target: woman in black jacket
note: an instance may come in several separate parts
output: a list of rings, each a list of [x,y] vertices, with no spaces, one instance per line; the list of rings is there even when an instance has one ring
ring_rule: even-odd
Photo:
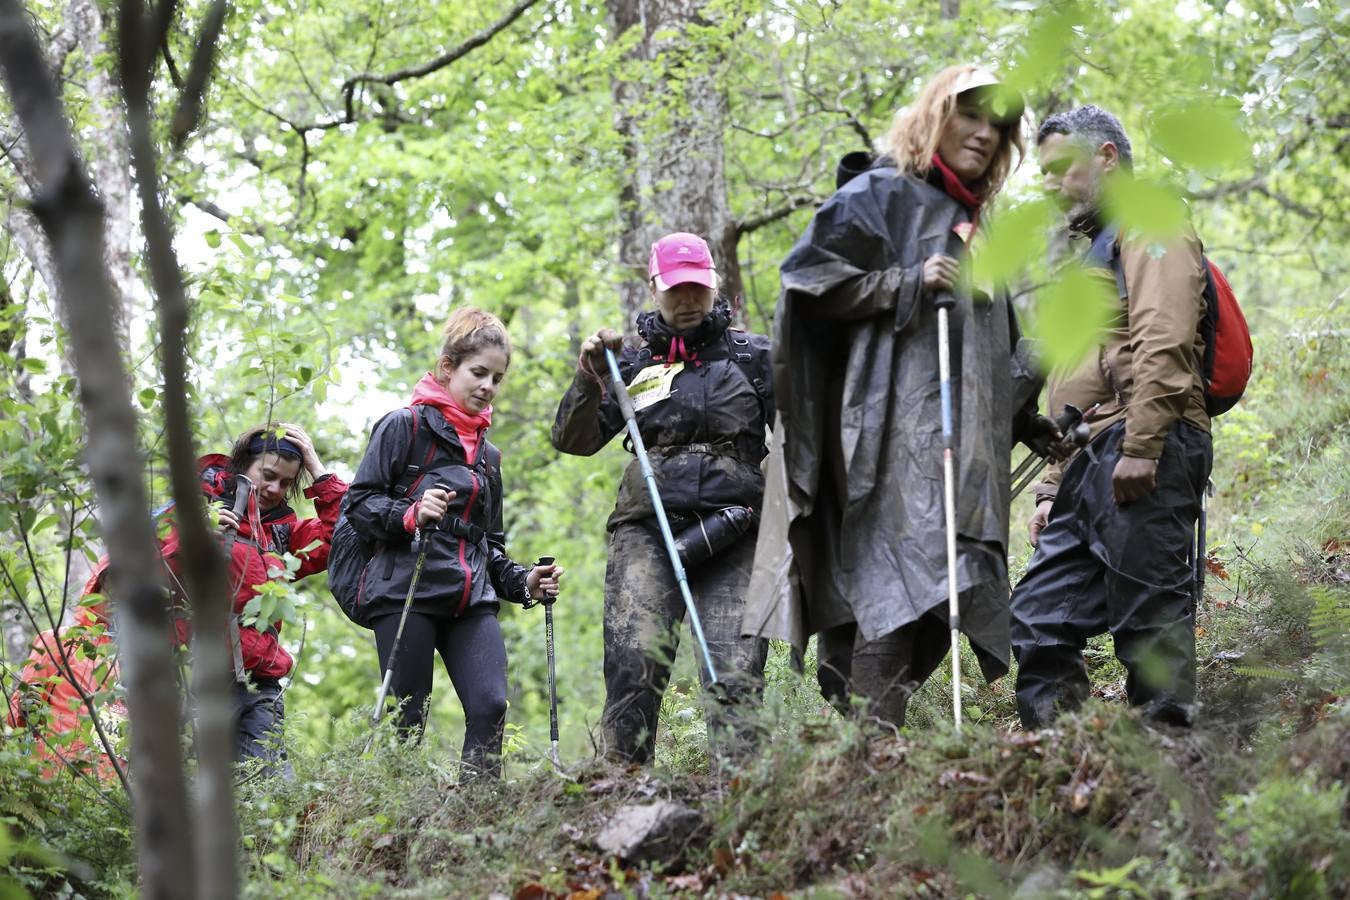
[[[357,608],[374,629],[382,672],[388,665],[421,543],[426,542],[426,556],[397,654],[390,692],[402,704],[400,727],[405,733],[420,734],[432,685],[434,652],[439,651],[466,714],[462,778],[484,773],[499,777],[506,699],[506,653],[496,616],[502,599],[529,605],[557,592],[560,566],[519,566],[506,555],[502,515],[501,453],[485,437],[492,418],[492,403],[509,366],[510,345],[504,324],[495,316],[473,308],[461,308],[449,318],[437,367],[416,385],[410,406],[385,416],[376,426],[343,509],[357,531],[377,548],[362,575]]]
[[[723,704],[708,704],[709,736],[715,750],[736,754],[752,744],[747,711],[761,698],[767,642],[741,635],[741,617],[754,554],[755,521],[764,490],[765,431],[771,402],[768,339],[729,328],[730,309],[717,301],[716,274],[707,244],[694,234],[675,233],[656,241],[649,261],[649,286],[656,309],[637,317],[638,346],[623,348],[619,334],[607,329],[584,340],[577,375],[561,401],[552,434],[555,448],[581,456],[596,453],[625,426],[618,404],[596,372],[606,372],[604,347],[620,351],[620,364],[667,514],[712,558],[686,564],[694,599],[721,685]],[[636,459],[626,470],[611,518],[604,624],[606,700],[601,724],[609,757],[622,762],[646,762],[654,752],[658,714],[686,612]]]

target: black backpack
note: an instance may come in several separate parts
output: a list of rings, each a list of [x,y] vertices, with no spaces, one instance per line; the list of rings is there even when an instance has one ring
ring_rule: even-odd
[[[377,549],[377,542],[367,540],[360,535],[345,516],[345,507],[337,521],[331,541],[327,568],[329,588],[345,615],[354,623],[364,628],[371,627],[365,612],[359,605],[361,583],[366,567]],[[424,422],[425,406],[408,407],[411,417],[411,438],[401,471],[396,478],[392,493],[396,497],[405,497],[415,491],[436,452],[436,440],[432,431]],[[399,415],[400,409],[388,415]],[[420,458],[421,464],[413,463]]]

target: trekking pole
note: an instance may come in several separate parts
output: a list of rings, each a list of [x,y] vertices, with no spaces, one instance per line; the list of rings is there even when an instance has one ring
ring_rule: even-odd
[[[401,639],[425,562],[432,535],[439,527],[439,521],[429,525],[426,529],[418,528],[414,531],[413,545],[418,547],[413,574],[401,613],[393,644],[373,710],[371,716],[371,733],[362,752],[364,754],[368,752],[374,740],[391,683],[395,665],[401,644]],[[434,488],[449,491],[448,485],[438,484]]]
[[[551,757],[555,769],[560,769],[560,763],[558,750],[559,734],[554,642],[554,627],[552,606],[556,599],[555,594],[546,594],[543,602],[545,613],[546,648],[550,699],[550,725]],[[548,566],[554,563],[554,557],[544,556],[538,559],[537,566]]]
[[[1193,549],[1193,571],[1192,626],[1203,596],[1204,579],[1207,563],[1207,501],[1214,493],[1214,485],[1212,479],[1207,478],[1200,497],[1200,509],[1197,524],[1196,540]]]
[[[236,682],[243,682],[246,676],[243,663],[242,646],[239,616],[231,611],[226,623],[231,651],[233,671]],[[255,486],[248,475],[236,474],[234,503],[230,509],[238,523],[246,518],[250,498]],[[227,531],[222,544],[227,572],[233,564],[232,551],[238,537],[238,525]],[[239,584],[230,585],[232,596],[237,592]],[[244,574],[242,568],[238,579],[242,581]]]
[[[690,619],[691,629],[700,647],[711,685],[719,683],[698,613],[694,603],[685,569],[680,559],[671,528],[663,506],[647,452],[636,421],[634,410],[614,354],[610,347],[605,347],[605,355],[609,367],[615,394],[625,420],[630,438],[648,488],[662,536]]]
[[[1091,434],[1089,426],[1082,419],[1096,410],[1097,405],[1090,407],[1086,414],[1071,404],[1066,404],[1060,416],[1054,420],[1064,438],[1080,449],[1089,442]],[[1010,493],[1010,501],[1015,498],[1030,485],[1050,461],[1049,455],[1041,455],[1032,450],[1011,474],[1012,485]]]
[[[254,487],[253,483],[247,475],[241,473],[234,476],[235,486],[234,502],[230,509],[237,521],[242,521],[247,514],[248,503]],[[232,550],[238,536],[238,530],[237,525],[226,534],[223,545],[224,553],[228,567],[232,556]]]
[[[960,616],[957,583],[957,548],[956,535],[953,406],[950,367],[949,312],[956,300],[948,291],[937,294],[935,301],[938,319],[940,393],[943,445],[944,509],[946,540],[949,623],[951,642],[953,709],[955,727],[959,734],[962,723],[959,641],[960,627]]]

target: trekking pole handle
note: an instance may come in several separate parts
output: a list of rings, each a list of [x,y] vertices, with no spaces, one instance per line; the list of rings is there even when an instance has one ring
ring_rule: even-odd
[[[942,290],[934,294],[933,301],[935,309],[945,309],[949,310],[954,308],[956,302],[955,297],[949,290]]]
[[[1072,404],[1065,404],[1063,412],[1059,416],[1054,419],[1056,426],[1065,437],[1069,436],[1071,430],[1083,420],[1084,414],[1082,410]]]
[[[535,564],[536,567],[552,566],[555,562],[555,557],[551,556],[539,556]],[[547,593],[546,591],[544,598],[539,602],[546,605],[550,605],[557,600],[557,593]]]
[[[235,486],[235,493],[233,505],[230,509],[236,520],[242,520],[246,513],[250,496],[254,488],[252,480],[246,475],[241,473],[234,476]]]

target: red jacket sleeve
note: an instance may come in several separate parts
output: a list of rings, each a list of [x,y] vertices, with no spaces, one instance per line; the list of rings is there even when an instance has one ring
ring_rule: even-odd
[[[324,477],[305,490],[305,496],[314,502],[317,517],[299,521],[292,532],[290,542],[291,552],[301,560],[301,565],[296,574],[296,580],[326,570],[331,541],[340,510],[342,500],[348,489],[348,484],[336,475],[331,474]],[[317,546],[305,550],[317,541]]]

